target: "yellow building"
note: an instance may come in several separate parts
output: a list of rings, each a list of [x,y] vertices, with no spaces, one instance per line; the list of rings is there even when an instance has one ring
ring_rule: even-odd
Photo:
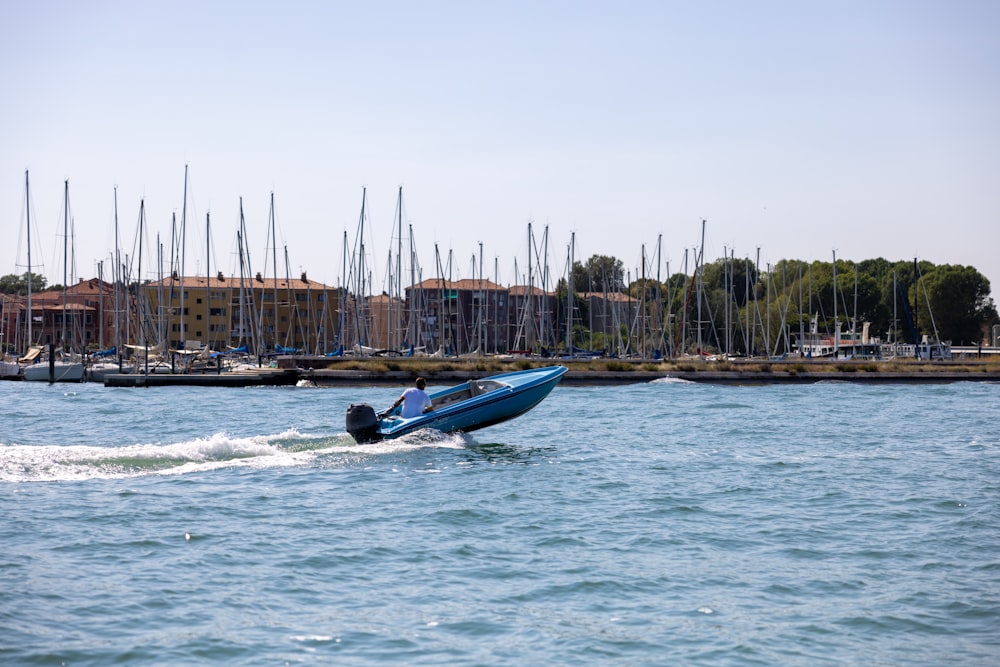
[[[308,279],[304,272],[300,279],[264,278],[259,273],[253,278],[226,277],[220,273],[215,278],[175,276],[144,284],[144,298],[138,307],[147,338],[151,342],[166,341],[167,346],[174,349],[207,347],[217,350],[246,346],[251,353],[269,353],[287,351],[292,348],[308,353],[323,354],[335,344],[337,329],[337,289]]]

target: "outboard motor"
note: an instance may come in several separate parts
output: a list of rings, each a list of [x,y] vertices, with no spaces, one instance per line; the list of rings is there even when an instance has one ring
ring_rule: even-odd
[[[368,404],[352,404],[347,408],[346,419],[346,430],[360,445],[380,439],[378,433],[379,421],[373,408]]]

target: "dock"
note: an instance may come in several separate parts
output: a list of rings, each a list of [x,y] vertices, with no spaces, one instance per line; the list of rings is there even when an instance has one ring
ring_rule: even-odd
[[[299,373],[294,369],[275,369],[264,368],[254,371],[241,371],[218,373],[173,373],[151,374],[132,373],[107,375],[104,379],[104,387],[156,387],[179,386],[232,387],[268,386],[282,386],[293,385],[299,380]]]
[[[531,366],[562,364],[570,368],[560,384],[579,386],[604,386],[634,384],[669,379],[698,383],[732,385],[805,384],[827,381],[873,384],[941,384],[966,381],[1000,382],[1000,363],[978,361],[881,363],[859,362],[824,363],[820,362],[739,363],[636,363],[614,362],[569,363],[554,359],[534,362]],[[326,359],[310,364],[308,360],[279,357],[278,367],[207,373],[110,374],[105,377],[104,385],[108,387],[200,386],[212,387],[289,386],[305,381],[321,387],[376,386],[407,386],[420,374],[433,385],[450,385],[527,367],[524,363],[471,363],[431,361],[403,363],[374,360],[367,362],[354,361],[337,363]]]

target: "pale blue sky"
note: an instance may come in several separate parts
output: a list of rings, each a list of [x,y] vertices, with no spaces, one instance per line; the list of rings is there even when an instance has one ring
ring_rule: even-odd
[[[562,274],[571,231],[576,233],[576,258],[611,253],[633,272],[660,235],[672,271],[699,241],[701,218],[707,219],[706,258],[711,261],[731,247],[738,257],[760,255],[763,265],[783,258],[860,260],[878,256],[975,266],[1000,287],[1000,2],[503,2],[315,2],[7,2],[0,11],[0,203],[0,274],[24,271],[23,178],[29,168],[39,253],[51,282],[61,282],[62,181],[69,178],[79,277],[91,277],[113,249],[113,187],[117,185],[123,243],[131,253],[141,197],[145,197],[148,223],[168,243],[171,213],[181,213],[184,165],[190,169],[186,274],[204,273],[204,216],[212,212],[213,269],[235,274],[238,198],[243,195],[254,269],[264,268],[269,192],[275,192],[280,249],[287,245],[291,269],[332,285],[340,279],[343,232],[355,236],[363,186],[368,186],[375,288],[381,292],[398,185],[404,188],[405,211],[425,278],[434,276],[434,244],[455,256],[453,277],[472,277],[471,260],[482,242],[489,275],[498,256],[501,282],[510,283],[527,262],[527,221],[549,227],[550,271]]]

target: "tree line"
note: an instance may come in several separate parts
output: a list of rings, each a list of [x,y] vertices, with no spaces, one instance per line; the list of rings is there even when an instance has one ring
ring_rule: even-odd
[[[834,262],[785,260],[763,269],[750,260],[720,258],[689,275],[677,272],[661,283],[654,277],[628,279],[623,263],[614,257],[595,255],[584,261],[573,264],[573,292],[618,292],[632,296],[655,322],[657,311],[670,315],[659,319],[670,325],[672,338],[679,346],[699,336],[707,348],[755,354],[785,349],[789,338],[809,329],[814,319],[820,333],[832,333],[838,321],[841,331],[860,331],[864,322],[870,323],[870,334],[886,341],[917,342],[925,335],[958,345],[976,345],[988,339],[991,327],[1000,322],[988,279],[972,266],[936,264],[926,261],[890,261],[880,257],[855,263],[844,260]],[[759,349],[748,350],[750,337],[725,335],[727,323],[730,329],[756,327]],[[586,302],[577,298],[574,308],[574,322],[587,323]],[[565,280],[560,280],[557,290],[565,298]],[[679,340],[683,328],[686,340]]]

